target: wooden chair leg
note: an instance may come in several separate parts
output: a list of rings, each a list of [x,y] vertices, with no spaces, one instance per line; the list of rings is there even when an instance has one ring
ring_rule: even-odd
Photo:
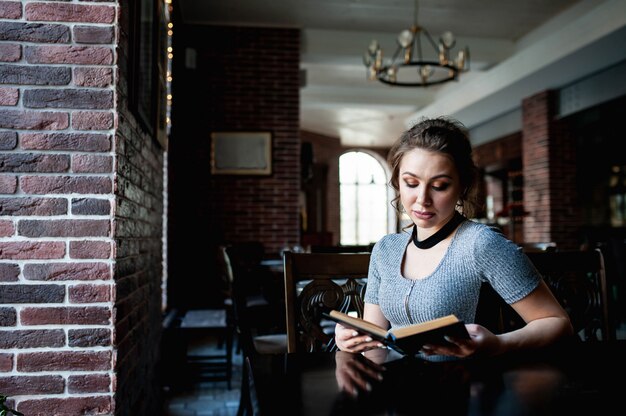
[[[240,393],[240,398],[237,416],[248,416],[252,414],[251,410],[251,405],[249,383],[249,376],[248,369],[247,358],[245,358],[242,367],[242,373]]]

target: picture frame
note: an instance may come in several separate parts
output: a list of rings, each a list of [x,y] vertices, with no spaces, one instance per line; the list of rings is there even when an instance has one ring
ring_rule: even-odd
[[[272,175],[272,133],[260,131],[258,132],[211,132],[211,173],[215,175]]]
[[[141,129],[146,133],[154,137],[163,148],[167,149],[166,115],[167,95],[166,87],[167,57],[166,51],[167,45],[167,34],[166,29],[167,21],[166,6],[162,1],[150,0],[138,0],[129,3],[129,34],[128,101],[130,111],[136,118]]]
[[[131,111],[135,116],[143,130],[150,135],[154,134],[155,99],[154,95],[155,87],[155,52],[156,48],[155,41],[155,3],[151,0],[139,0],[130,3],[130,17],[129,21],[130,27],[129,43],[130,47],[129,56],[130,66],[129,71],[128,90],[129,106]]]

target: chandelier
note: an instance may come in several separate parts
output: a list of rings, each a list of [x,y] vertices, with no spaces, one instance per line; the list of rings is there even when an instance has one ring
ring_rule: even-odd
[[[415,0],[414,23],[410,29],[403,30],[397,37],[398,46],[391,60],[384,59],[382,49],[376,40],[372,40],[363,58],[364,63],[367,69],[368,79],[372,80],[376,79],[386,84],[397,86],[426,87],[431,85],[440,84],[453,80],[457,80],[459,73],[469,70],[469,48],[467,47],[458,51],[454,60],[449,57],[456,43],[454,35],[449,31],[443,32],[437,44],[426,29],[418,25],[418,1]],[[434,53],[430,59],[423,56],[422,41],[423,37],[427,41],[426,44],[432,47]]]

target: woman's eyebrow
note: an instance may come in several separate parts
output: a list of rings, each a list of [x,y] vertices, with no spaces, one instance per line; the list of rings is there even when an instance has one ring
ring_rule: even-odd
[[[438,179],[443,178],[452,179],[452,177],[451,175],[442,173],[434,176],[430,178],[431,180],[434,179]],[[402,172],[401,175],[408,175],[415,178],[418,178],[418,176],[413,173],[409,172]]]

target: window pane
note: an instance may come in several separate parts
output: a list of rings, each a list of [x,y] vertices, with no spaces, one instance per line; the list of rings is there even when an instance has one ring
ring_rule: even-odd
[[[363,152],[350,152],[340,156],[340,165],[341,245],[366,245],[377,241],[387,233],[387,210],[389,205],[387,198],[387,178],[383,166],[372,156]]]

